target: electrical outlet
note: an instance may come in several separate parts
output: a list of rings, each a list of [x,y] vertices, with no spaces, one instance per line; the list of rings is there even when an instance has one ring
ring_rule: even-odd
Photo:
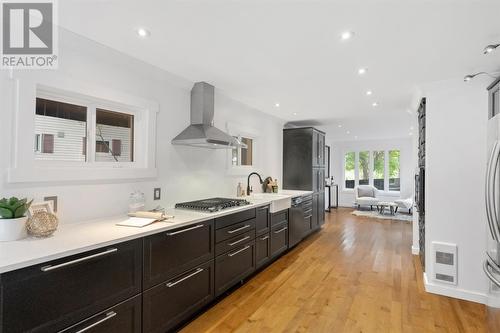
[[[58,197],[56,196],[47,196],[49,197],[44,197],[43,201],[50,201],[52,202],[52,206],[54,211],[54,213],[56,213],[58,209]]]
[[[161,198],[161,188],[154,188],[154,200],[160,200]]]

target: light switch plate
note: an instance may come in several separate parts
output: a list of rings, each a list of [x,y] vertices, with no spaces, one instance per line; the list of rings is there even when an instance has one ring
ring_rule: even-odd
[[[161,198],[161,188],[154,188],[154,200],[160,200]]]

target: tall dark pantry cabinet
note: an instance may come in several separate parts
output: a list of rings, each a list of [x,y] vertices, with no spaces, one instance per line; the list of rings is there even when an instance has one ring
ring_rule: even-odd
[[[304,128],[289,128],[283,130],[283,188],[293,190],[302,190],[313,191],[313,204],[311,229],[319,229],[324,223],[325,219],[325,151],[325,133],[309,126]]]

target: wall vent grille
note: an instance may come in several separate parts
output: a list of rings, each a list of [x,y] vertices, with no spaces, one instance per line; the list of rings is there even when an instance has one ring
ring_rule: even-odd
[[[443,274],[439,274],[438,272],[435,276],[437,280],[445,281],[447,282],[454,283],[454,277],[449,275]]]
[[[457,245],[448,243],[436,242],[432,242],[432,254],[433,262],[432,266],[434,280],[438,282],[457,285]]]

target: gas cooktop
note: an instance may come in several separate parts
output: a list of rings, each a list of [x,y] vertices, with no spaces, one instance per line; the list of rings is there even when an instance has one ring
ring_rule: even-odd
[[[225,209],[235,207],[248,205],[251,203],[246,200],[242,199],[218,198],[211,198],[207,199],[188,202],[181,203],[177,203],[174,208],[180,208],[194,210],[210,212],[216,212]]]

